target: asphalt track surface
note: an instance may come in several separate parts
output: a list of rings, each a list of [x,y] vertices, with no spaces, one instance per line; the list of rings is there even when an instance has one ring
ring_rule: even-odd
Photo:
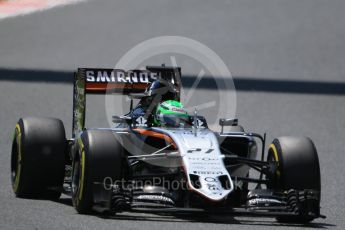
[[[0,229],[197,229],[298,229],[310,228],[345,229],[344,175],[345,155],[344,149],[345,127],[345,1],[303,0],[282,1],[278,0],[199,1],[115,1],[97,0],[50,10],[20,17],[11,18],[0,21],[0,216]],[[58,202],[15,198],[11,190],[10,179],[10,147],[14,126],[20,116],[52,116],[62,119],[70,136],[72,105],[71,73],[79,66],[112,67],[124,53],[140,42],[150,38],[164,35],[173,35],[189,37],[205,44],[212,49],[222,58],[233,74],[237,90],[237,114],[242,125],[248,130],[261,133],[268,132],[269,143],[275,136],[290,135],[304,135],[313,138],[319,152],[322,180],[322,212],[328,219],[317,219],[311,225],[301,226],[280,224],[269,218],[210,217],[198,216],[176,217],[126,213],[110,218],[77,214],[68,198],[64,197]],[[104,124],[104,99],[98,98],[92,102],[98,103],[90,109],[90,123],[95,124]],[[184,81],[187,87],[192,85],[193,77],[198,74],[199,69],[182,62],[182,68],[187,70],[188,77]],[[200,104],[214,89],[204,82],[197,91],[206,96],[199,98]]]

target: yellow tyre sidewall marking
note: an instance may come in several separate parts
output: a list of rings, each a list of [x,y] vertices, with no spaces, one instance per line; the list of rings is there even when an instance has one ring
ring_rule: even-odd
[[[277,162],[279,168],[279,160],[279,159],[277,150],[274,144],[271,144],[269,148],[272,149],[274,156],[276,162]],[[278,169],[276,173],[279,178],[281,174],[279,169]]]
[[[81,201],[83,192],[85,173],[85,154],[84,145],[81,139],[78,139],[79,147],[80,145],[81,155],[80,165],[81,169],[81,179],[80,177],[78,188],[79,186],[78,193],[77,202]]]
[[[22,147],[21,140],[22,134],[21,129],[19,124],[16,125],[15,134],[15,139],[17,143],[17,152],[18,156],[17,163],[17,170],[14,181],[13,188],[14,192],[17,193],[20,181],[21,169],[22,151]]]

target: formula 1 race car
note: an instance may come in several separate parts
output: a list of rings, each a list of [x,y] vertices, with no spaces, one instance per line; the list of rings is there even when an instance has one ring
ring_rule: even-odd
[[[30,117],[20,119],[16,125],[12,148],[11,171],[13,190],[17,197],[59,199],[61,193],[70,194],[77,213],[89,213],[95,210],[114,214],[121,211],[164,213],[192,213],[196,212],[239,215],[276,217],[277,221],[303,223],[324,216],[320,214],[321,183],[319,162],[316,149],[312,141],[306,137],[282,137],[274,139],[265,152],[266,137],[255,133],[245,132],[236,119],[220,119],[221,132],[216,132],[209,129],[205,118],[195,113],[191,115],[185,113],[180,103],[181,71],[179,67],[163,67],[148,67],[144,70],[96,69],[80,68],[74,77],[73,130],[72,138],[67,140],[63,123],[59,119]],[[131,99],[130,112],[123,116],[113,116],[113,128],[85,128],[86,94],[127,94]],[[140,99],[139,105],[133,108],[133,99]],[[250,177],[250,170],[258,172],[256,177]],[[230,130],[225,132],[224,127]]]

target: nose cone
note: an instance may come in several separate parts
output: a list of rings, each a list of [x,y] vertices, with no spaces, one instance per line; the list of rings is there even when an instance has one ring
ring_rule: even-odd
[[[191,154],[188,156],[183,157],[183,161],[187,169],[188,177],[188,181],[191,189],[203,196],[213,201],[220,201],[226,198],[233,189],[233,184],[229,175],[223,164],[222,158],[214,155],[212,156],[206,156],[203,154]]]
[[[211,149],[213,146],[214,148],[214,143],[213,143],[211,138],[208,137],[210,136],[204,133],[199,133],[196,137],[192,131],[189,131],[189,133],[184,133],[184,135],[181,135],[181,137],[183,144],[187,147],[185,148],[191,149],[195,148],[202,149]]]

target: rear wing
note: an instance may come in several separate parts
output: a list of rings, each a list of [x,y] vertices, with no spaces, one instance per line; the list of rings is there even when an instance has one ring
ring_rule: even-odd
[[[180,97],[181,81],[181,67],[150,66],[147,66],[145,70],[130,70],[126,71],[121,69],[110,69],[88,68],[79,68],[74,76],[73,109],[73,126],[72,135],[74,139],[85,127],[86,97],[87,94],[113,94],[128,95],[132,93],[144,93],[149,84],[155,80],[159,79],[163,79],[175,85],[178,91]]]

